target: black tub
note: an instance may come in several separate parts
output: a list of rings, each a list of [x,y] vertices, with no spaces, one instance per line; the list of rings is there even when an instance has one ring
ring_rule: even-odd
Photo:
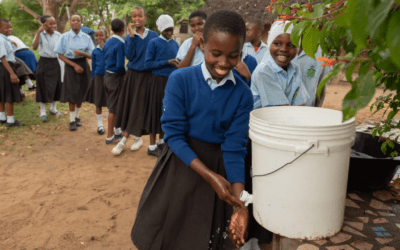
[[[379,135],[373,138],[371,134],[356,132],[355,144],[352,148],[352,151],[350,159],[350,164],[348,182],[348,191],[374,191],[387,188],[397,171],[400,165],[400,157],[392,158],[390,157],[390,153],[394,151],[400,152],[400,144],[395,144],[394,150],[389,147],[388,146],[387,155],[384,155],[381,150],[382,143],[379,139]]]

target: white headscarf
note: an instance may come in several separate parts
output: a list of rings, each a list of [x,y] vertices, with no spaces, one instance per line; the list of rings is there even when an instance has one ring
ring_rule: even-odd
[[[284,31],[285,29],[286,24],[290,22],[291,21],[276,21],[271,25],[271,29],[270,29],[267,42],[268,46],[271,46],[272,43],[275,39],[278,36],[285,33]],[[293,24],[291,24],[287,30],[286,33],[290,35],[293,28]]]
[[[164,14],[162,15],[160,15],[156,22],[157,27],[160,32],[162,32],[166,29],[172,27],[174,27],[174,21],[172,17],[168,15]]]

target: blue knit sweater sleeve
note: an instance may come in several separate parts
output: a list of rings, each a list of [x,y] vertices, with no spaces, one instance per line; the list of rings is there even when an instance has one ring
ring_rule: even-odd
[[[162,129],[165,133],[165,141],[171,150],[188,166],[197,156],[187,143],[186,135],[189,130],[189,124],[185,104],[185,93],[184,80],[181,74],[175,74],[176,71],[170,75],[165,90],[165,95],[163,101],[163,113],[161,119]]]
[[[125,54],[126,58],[130,61],[134,60],[135,56],[136,56],[136,52],[134,44],[134,38],[131,38],[130,35],[127,35],[125,41]]]
[[[156,41],[161,38],[154,38],[149,42],[146,53],[145,60],[145,67],[151,70],[158,69],[165,67],[167,65],[169,65],[168,60],[162,60],[160,55],[157,56],[157,52],[159,53],[161,52],[160,48],[158,48],[159,43]]]
[[[124,43],[121,42],[117,47],[116,50],[116,67],[119,75],[125,75],[126,72],[125,67],[125,58],[124,47]]]
[[[221,146],[228,182],[232,183],[239,182],[244,183],[245,177],[244,161],[247,153],[246,146],[248,138],[249,124],[249,115],[253,108],[253,98],[250,88],[243,83],[240,86],[237,78],[237,88],[242,87],[241,92],[243,93],[240,100],[231,123],[224,134],[225,139]]]
[[[96,67],[96,55],[95,50],[93,50],[92,55],[92,60],[91,58],[92,62],[92,66],[91,75],[90,82],[93,78],[95,73]]]

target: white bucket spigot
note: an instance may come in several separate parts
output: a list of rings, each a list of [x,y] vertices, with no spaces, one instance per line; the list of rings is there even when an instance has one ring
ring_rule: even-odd
[[[252,201],[253,196],[247,192],[248,191],[243,190],[240,195],[240,201],[244,202],[246,207],[251,203],[253,203],[253,199]]]

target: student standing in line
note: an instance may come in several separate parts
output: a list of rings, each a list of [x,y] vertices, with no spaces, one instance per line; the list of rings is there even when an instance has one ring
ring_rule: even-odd
[[[86,102],[93,103],[96,107],[96,114],[98,125],[97,134],[101,135],[105,133],[102,119],[102,107],[107,107],[107,97],[104,85],[105,63],[105,54],[103,48],[105,43],[107,39],[107,31],[102,28],[95,31],[95,39],[98,45],[92,52],[92,65],[91,78],[88,89],[85,95],[84,100]]]
[[[61,36],[60,32],[55,31],[56,27],[56,23],[54,18],[48,15],[45,15],[40,18],[42,25],[37,32],[32,46],[34,51],[39,48],[40,59],[36,71],[36,83],[37,87],[36,94],[36,102],[40,102],[40,117],[43,122],[47,122],[46,109],[46,103],[51,103],[49,113],[53,115],[63,115],[58,111],[56,109],[56,105],[57,101],[60,101],[62,85],[61,80],[61,68],[58,61],[57,55],[54,51],[54,48]]]
[[[5,18],[0,18],[0,57],[1,61],[0,66],[0,123],[6,123],[6,127],[23,126],[24,124],[14,119],[14,103],[18,103],[22,101],[22,97],[18,87],[19,80],[13,69],[14,68],[15,58],[10,39],[6,38],[8,33],[11,28],[11,24],[9,20]],[[5,107],[7,110],[7,116],[6,118],[5,111]]]
[[[263,31],[263,27],[260,21],[255,21],[247,23],[246,28],[246,42],[244,45],[243,50],[245,54],[253,56],[257,61],[258,65],[262,60],[266,53],[268,53],[269,48],[267,47],[270,45],[266,45],[261,39],[261,36]]]
[[[249,87],[238,77],[233,74],[232,70],[240,60],[245,37],[245,22],[239,14],[229,11],[216,11],[209,17],[203,31],[204,40],[201,44],[206,60],[200,65],[177,70],[170,75],[165,91],[163,103],[162,128],[165,133],[165,141],[167,145],[163,150],[145,187],[139,203],[135,221],[131,234],[134,245],[140,250],[189,249],[193,250],[216,249],[235,249],[237,245],[243,245],[247,226],[248,212],[239,199],[240,194],[244,188],[244,162],[249,125],[249,115],[253,108],[253,99]]]
[[[80,30],[81,24],[81,17],[78,15],[72,15],[70,20],[71,30],[63,34],[55,47],[54,52],[59,54],[59,58],[65,63],[65,73],[61,96],[61,102],[69,102],[70,122],[69,127],[70,131],[76,131],[78,126],[83,126],[79,117],[82,103],[84,100],[84,96],[87,90],[91,75],[90,68],[85,57],[91,58],[91,54],[94,50],[94,46],[91,38]]]
[[[128,26],[130,35],[125,38],[125,56],[129,61],[127,65],[128,69],[121,92],[119,99],[115,123],[115,127],[119,127],[125,132],[121,141],[125,144],[130,134],[136,135],[134,141],[131,147],[131,151],[139,150],[143,143],[141,136],[149,134],[146,129],[147,116],[149,108],[148,103],[149,94],[150,90],[151,72],[145,65],[145,54],[150,40],[158,37],[157,33],[146,28],[144,24],[147,18],[144,8],[140,7],[134,7],[132,11],[132,22]]]
[[[114,18],[111,23],[111,27],[114,34],[106,43],[104,46],[105,60],[105,69],[104,84],[107,95],[108,109],[109,110],[107,135],[106,144],[110,144],[114,142],[113,141],[121,138],[121,129],[117,127],[114,135],[113,129],[115,126],[115,118],[117,111],[119,98],[124,81],[124,75],[126,74],[125,63],[125,50],[124,52],[125,42],[122,37],[125,32],[125,26],[124,21],[118,18]]]
[[[178,68],[183,68],[187,67],[201,64],[204,60],[204,55],[200,48],[200,43],[203,38],[203,29],[207,18],[207,14],[205,12],[198,10],[191,12],[189,19],[189,23],[192,33],[194,34],[192,38],[185,40],[180,47],[178,52],[176,58],[180,63]]]

